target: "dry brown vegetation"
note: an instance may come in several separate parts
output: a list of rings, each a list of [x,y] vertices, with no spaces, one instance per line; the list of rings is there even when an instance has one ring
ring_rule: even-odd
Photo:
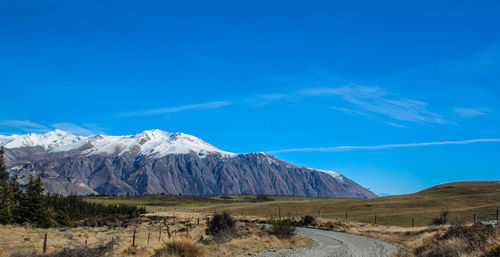
[[[217,208],[220,209],[227,209],[239,215],[243,212],[245,216],[249,215],[270,217],[280,211],[282,216],[295,218],[308,215],[318,217],[321,210],[321,217],[340,220],[345,220],[345,215],[348,211],[348,221],[374,223],[375,215],[377,215],[377,223],[381,225],[411,227],[413,218],[416,226],[431,226],[435,218],[440,216],[444,210],[448,212],[448,223],[472,222],[476,213],[478,220],[494,218],[496,214],[496,209],[500,207],[499,201],[500,197],[500,181],[471,181],[469,182],[458,182],[445,184],[432,187],[413,194],[390,196],[371,199],[319,198],[309,198],[309,200],[282,200],[258,203],[249,203],[229,204]]]
[[[364,222],[346,222],[341,220],[335,219],[316,218],[312,217],[308,218],[303,217],[300,219],[292,219],[292,223],[298,226],[343,232],[375,238],[394,243],[401,247],[394,253],[393,257],[487,257],[500,257],[500,227],[492,228],[494,227],[478,224],[470,224],[431,226],[409,228],[407,227],[376,225]],[[265,218],[249,217],[249,220],[253,222],[265,222]]]
[[[281,240],[270,234],[260,225],[243,222],[236,222],[236,232],[230,241],[220,244],[212,240],[200,240],[207,230],[206,217],[200,214],[176,212],[174,220],[171,216],[150,215],[140,224],[136,224],[125,227],[83,227],[63,229],[52,228],[48,229],[37,229],[19,226],[0,226],[0,256],[10,256],[16,252],[20,256],[36,256],[42,252],[44,235],[48,233],[47,248],[47,253],[52,255],[39,255],[43,256],[59,256],[60,252],[72,250],[76,252],[83,249],[89,251],[105,245],[114,239],[113,252],[115,256],[242,256],[264,251],[274,251],[284,248],[294,248],[304,246],[310,243],[309,239],[297,236]],[[136,232],[135,247],[132,247],[134,229]],[[84,254],[75,256],[93,256]],[[167,238],[170,231],[171,238]],[[198,217],[201,222],[198,226]],[[84,246],[87,240],[87,247]]]
[[[500,228],[478,224],[473,225],[456,225],[446,227],[435,233],[427,235],[426,237],[414,242],[408,242],[405,249],[401,249],[393,255],[397,257],[412,257],[416,256],[429,257],[439,256],[446,257],[452,257],[456,256],[467,257],[479,257],[500,256]]]

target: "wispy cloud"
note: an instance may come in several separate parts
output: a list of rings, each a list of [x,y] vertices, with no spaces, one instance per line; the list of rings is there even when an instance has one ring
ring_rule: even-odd
[[[293,101],[298,99],[297,95],[293,93],[276,93],[272,94],[263,94],[252,97],[245,99],[245,103],[250,105],[251,106],[255,107],[262,106],[274,103],[274,102],[283,101]]]
[[[387,149],[398,148],[419,147],[440,145],[461,144],[468,144],[486,142],[500,142],[500,138],[494,138],[490,139],[476,139],[453,141],[449,141],[427,142],[421,143],[399,144],[389,144],[366,146],[341,146],[327,147],[305,148],[298,148],[267,151],[267,153],[272,153],[295,152],[338,152],[342,151],[363,150],[374,150]]]
[[[67,122],[60,122],[49,125],[45,125],[27,120],[5,120],[0,122],[0,133],[8,133],[6,134],[19,133],[31,132],[38,133],[43,133],[47,132],[51,130],[58,129],[70,132],[76,135],[87,136],[96,134],[95,125],[91,130],[85,126],[81,126],[73,123]]]
[[[154,109],[150,110],[135,112],[130,112],[122,114],[122,116],[147,116],[164,114],[171,113],[193,110],[214,109],[222,107],[229,105],[231,105],[231,102],[225,101],[212,101],[214,102],[209,102],[197,104],[185,105]]]
[[[333,106],[328,107],[333,110],[339,111],[350,115],[358,115],[367,117],[372,118],[376,117],[375,116],[358,110],[348,108]]]
[[[486,108],[457,108],[459,107],[455,108],[454,107],[453,111],[455,115],[461,118],[472,118],[474,117],[486,115],[486,113],[490,110]]]
[[[47,126],[27,120],[3,120],[5,121],[0,121],[0,127],[6,128],[9,129],[16,129],[24,131],[43,132],[49,131],[51,129],[47,127]]]
[[[402,128],[406,126],[403,126],[403,125],[391,122],[384,122],[385,124],[393,127]]]
[[[357,85],[351,85],[335,88],[319,88],[307,89],[300,92],[301,94],[311,96],[337,96],[365,112],[384,115],[396,120],[410,122],[429,123],[444,124],[449,122],[439,114],[431,112],[427,108],[427,103],[425,102],[412,99],[398,97],[397,95],[387,93],[386,91],[378,87],[372,87]]]
[[[67,122],[61,122],[53,124],[52,125],[53,128],[63,130],[71,133],[76,135],[87,136],[97,134],[94,132],[87,128],[85,128],[76,124]]]

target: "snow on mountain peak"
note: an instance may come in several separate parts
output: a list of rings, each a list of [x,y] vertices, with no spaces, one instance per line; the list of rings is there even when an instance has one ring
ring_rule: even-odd
[[[100,135],[84,137],[78,137],[68,132],[60,130],[51,131],[44,134],[36,134],[32,133],[23,135],[0,136],[0,145],[9,148],[29,147],[40,146],[50,152],[78,151],[82,154],[89,155],[104,154],[109,155],[130,153],[159,158],[169,154],[185,154],[193,152],[201,157],[209,153],[217,153],[230,156],[235,154],[227,152],[221,150],[196,137],[182,133],[172,133],[154,129],[152,130],[147,130],[135,135],[117,136]]]
[[[30,133],[23,135],[19,135],[15,134],[8,136],[0,136],[0,146],[3,146],[7,148],[34,147],[38,146],[42,147],[46,150],[49,150],[81,140],[84,137],[78,137],[68,132],[59,130],[54,130],[48,132],[44,134]]]

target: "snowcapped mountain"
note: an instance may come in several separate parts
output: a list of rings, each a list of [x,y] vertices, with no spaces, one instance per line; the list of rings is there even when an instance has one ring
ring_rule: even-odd
[[[85,137],[77,136],[65,131],[57,130],[51,131],[44,134],[37,134],[31,133],[24,135],[0,136],[0,145],[9,148],[34,147],[38,146],[43,148],[48,152],[63,152],[76,151],[84,155],[122,155],[127,153],[136,152],[140,155],[160,158],[169,154],[185,154],[193,152],[200,156],[212,153],[219,153],[228,157],[236,154],[222,151],[202,140],[196,137],[182,133],[174,133],[156,130],[148,130],[135,135],[117,136],[98,135]]]
[[[0,136],[0,146],[6,147],[6,162],[11,173],[19,176],[22,184],[27,182],[29,175],[41,174],[46,187],[49,192],[88,194],[93,193],[121,194],[132,193],[162,193],[204,195],[223,194],[265,194],[350,197],[376,197],[373,193],[361,187],[337,172],[306,168],[287,163],[264,153],[237,154],[223,151],[196,137],[182,133],[174,133],[157,130],[148,130],[135,135],[117,136],[101,135],[82,137],[58,129],[44,134],[35,134]]]
[[[63,131],[59,130],[55,130],[42,134],[31,133],[23,135],[14,135],[6,136],[0,135],[0,146],[8,148],[34,147],[38,146],[42,147],[47,150],[51,150],[58,147],[65,145],[71,144],[79,141],[85,137],[78,137],[68,132]]]

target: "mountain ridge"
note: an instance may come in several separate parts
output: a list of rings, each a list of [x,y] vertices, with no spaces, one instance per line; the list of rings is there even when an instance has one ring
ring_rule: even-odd
[[[115,194],[138,193],[167,193],[200,195],[223,194],[256,194],[261,193],[272,194],[341,197],[359,197],[363,198],[376,197],[373,193],[365,189],[336,172],[302,167],[285,162],[265,153],[247,153],[239,154],[223,151],[196,137],[178,132],[174,133],[157,130],[147,130],[135,135],[117,136],[98,135],[85,137],[77,136],[65,131],[57,130],[41,134],[35,134],[0,136],[0,146],[6,146],[6,159],[9,170],[20,177],[21,183],[25,183],[30,175],[41,174],[45,184],[49,192],[88,194],[99,193]]]

